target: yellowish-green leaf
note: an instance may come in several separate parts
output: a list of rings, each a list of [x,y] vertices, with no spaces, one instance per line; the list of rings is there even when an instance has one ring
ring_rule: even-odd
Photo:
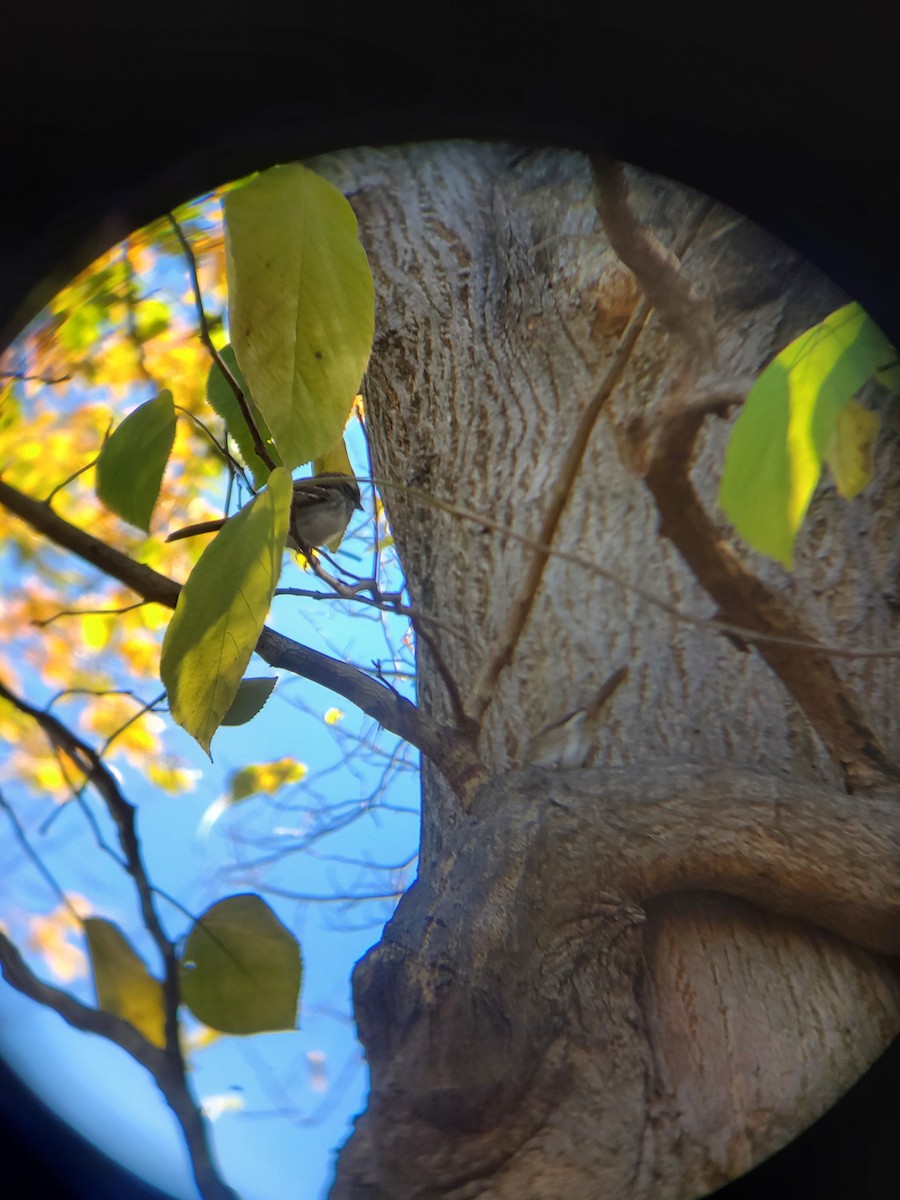
[[[264,483],[270,470],[257,454],[249,427],[241,410],[234,392],[218,365],[214,363],[210,369],[206,387],[207,400],[216,413],[224,420],[229,433],[237,444],[241,457],[253,476],[254,484],[258,487]],[[258,432],[274,462],[279,465],[280,459],[265,423],[254,404],[246,382],[237,363],[233,348],[227,344],[219,353],[221,358],[239,385],[249,408]]]
[[[748,395],[729,442],[719,493],[720,504],[740,535],[754,548],[791,567],[795,539],[819,479],[825,454],[834,437],[839,413],[863,383],[881,367],[897,358],[895,350],[858,304],[852,303],[833,313],[789,344],[762,372]]]
[[[826,454],[826,460],[834,477],[838,492],[844,499],[851,500],[871,482],[874,472],[874,447],[880,426],[879,415],[852,400],[839,413],[836,422],[834,435]]]
[[[293,758],[288,757],[266,763],[247,765],[233,774],[230,784],[230,803],[236,803],[255,794],[264,794],[273,795],[284,785],[302,780],[307,773],[308,767]]]
[[[100,918],[86,918],[84,922],[93,973],[98,1006],[104,1011],[124,1019],[137,1029],[153,1044],[159,1047],[165,1047],[165,1012],[162,984],[149,973],[145,964],[117,926],[111,922]]]
[[[127,416],[102,447],[96,466],[96,493],[101,502],[127,522],[149,533],[150,519],[158,497],[163,475],[173,444],[176,424],[172,393],[164,389],[156,398],[143,404]]]
[[[270,476],[268,488],[228,521],[208,545],[185,584],[163,642],[160,670],[173,718],[209,753],[211,738],[230,709],[265,620],[278,579],[287,534],[292,491],[291,478],[278,467]]]
[[[258,895],[244,894],[233,896],[212,905],[195,924],[184,947],[180,974],[182,997],[197,1018],[211,1028],[230,1034],[246,1034],[295,1028],[302,969],[300,949],[296,939]]]
[[[276,684],[278,678],[272,677],[242,679],[234,700],[222,721],[223,726],[236,726],[245,724],[254,718],[263,708]]]
[[[351,207],[336,187],[297,163],[272,168],[228,193],[223,201],[226,229],[226,266],[229,295],[229,323],[235,355],[287,470],[327,452],[339,439],[368,361],[374,329],[374,286]]]

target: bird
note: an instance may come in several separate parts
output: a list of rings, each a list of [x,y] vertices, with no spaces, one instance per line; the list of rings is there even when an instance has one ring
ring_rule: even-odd
[[[356,478],[339,472],[326,472],[310,477],[294,480],[287,546],[302,553],[329,542],[343,534],[354,511],[362,510],[361,495]],[[220,518],[191,525],[170,533],[165,540],[169,542],[201,534],[217,532],[231,518]]]
[[[592,702],[585,708],[575,710],[544,729],[532,739],[526,752],[526,761],[535,766],[568,769],[577,769],[584,766],[593,748],[593,740],[602,723],[601,713],[615,692],[628,676],[628,667],[624,666],[615,671],[602,685]]]

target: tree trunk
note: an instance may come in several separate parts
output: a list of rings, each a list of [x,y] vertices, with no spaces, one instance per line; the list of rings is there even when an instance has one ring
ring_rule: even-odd
[[[456,142],[328,155],[314,164],[349,194],[376,279],[376,338],[365,389],[371,448],[419,621],[419,702],[472,737],[485,770],[476,778],[447,778],[439,763],[424,763],[420,876],[353,977],[358,1025],[371,1069],[371,1099],[340,1159],[333,1197],[345,1200],[433,1197],[550,1200],[566,1194],[627,1200],[696,1197],[741,1174],[800,1132],[839,1097],[900,1029],[900,824],[895,763],[900,756],[900,675],[895,658],[848,658],[797,647],[797,640],[882,648],[900,643],[896,599],[900,407],[876,394],[883,421],[874,486],[849,505],[825,481],[811,506],[792,575],[731,541],[714,499],[728,431],[727,398],[797,334],[846,301],[818,272],[753,225],[683,187],[629,170],[630,206],[638,221],[679,257],[633,273],[615,253],[643,235],[616,207],[616,178],[576,153]],[[553,722],[591,702],[620,667],[597,725],[548,753],[542,750]],[[768,643],[724,634],[714,620],[771,634]],[[648,321],[640,303],[655,279],[662,286]],[[667,306],[665,287],[693,286]],[[550,511],[565,476],[559,520]],[[423,505],[417,488],[443,502]]]

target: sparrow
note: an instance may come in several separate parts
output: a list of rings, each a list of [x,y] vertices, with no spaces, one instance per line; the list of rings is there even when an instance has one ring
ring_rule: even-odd
[[[302,553],[322,545],[343,534],[354,511],[362,508],[360,490],[355,478],[335,471],[293,481],[293,490],[287,546]],[[169,534],[165,541],[170,542],[199,534],[217,532],[229,518],[220,518],[191,525]]]
[[[604,683],[590,705],[586,708],[575,710],[544,729],[530,740],[525,760],[535,766],[565,769],[577,769],[584,766],[593,748],[593,740],[602,723],[601,713],[615,692],[628,676],[628,666],[614,672]]]

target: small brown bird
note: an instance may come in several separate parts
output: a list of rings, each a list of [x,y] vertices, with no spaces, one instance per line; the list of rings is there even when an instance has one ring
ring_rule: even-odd
[[[604,683],[588,707],[573,711],[543,730],[530,741],[526,754],[526,761],[536,766],[566,769],[577,769],[584,766],[593,748],[593,740],[602,723],[601,713],[616,691],[628,676],[628,666],[614,672]]]
[[[355,509],[362,509],[360,490],[355,478],[335,471],[293,481],[293,493],[287,544],[291,549],[303,552],[322,545],[343,534]],[[167,542],[206,533],[218,532],[229,518],[219,519],[198,523],[173,532],[166,538]]]

